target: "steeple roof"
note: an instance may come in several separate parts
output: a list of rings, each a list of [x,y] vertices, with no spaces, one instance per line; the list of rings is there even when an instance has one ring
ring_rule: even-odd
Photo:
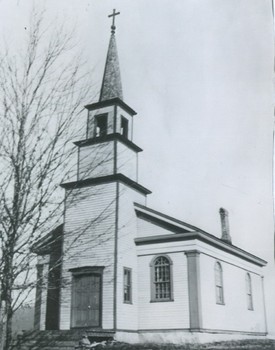
[[[119,62],[117,50],[115,36],[113,29],[110,39],[108,51],[106,61],[103,79],[100,94],[99,102],[108,100],[114,98],[120,98],[122,101],[123,97],[121,79],[119,66]]]

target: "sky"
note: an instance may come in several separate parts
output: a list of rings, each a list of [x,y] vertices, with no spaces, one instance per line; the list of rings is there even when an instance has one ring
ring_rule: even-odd
[[[0,37],[13,44],[23,39],[29,22],[29,14],[33,3],[46,9],[46,19],[50,21],[63,21],[68,29],[73,28],[91,74],[91,99],[87,103],[96,102],[95,96],[100,87],[110,34],[110,20],[108,16],[114,8],[122,13],[116,18],[116,36],[125,102],[137,112],[134,127],[134,142],[145,150],[139,158],[139,182],[154,192],[148,198],[148,206],[201,228],[217,236],[221,235],[219,207],[229,210],[229,219],[233,244],[249,251],[269,261],[269,269],[273,269],[274,237],[272,179],[274,101],[273,94],[273,49],[274,45],[271,0],[164,0],[42,0],[38,1],[0,0]]]
[[[46,22],[64,22],[69,31],[72,27],[91,74],[91,99],[87,103],[96,102],[102,78],[110,33],[111,20],[107,17],[115,7],[121,13],[116,19],[116,35],[125,102],[138,112],[135,118],[134,142],[144,149],[139,161],[139,182],[154,192],[148,198],[148,205],[190,223],[216,235],[220,235],[219,207],[224,207],[229,211],[232,238],[234,243],[262,255],[258,245],[250,242],[253,232],[270,231],[272,224],[272,149],[273,115],[272,83],[273,75],[273,49],[271,0],[233,0],[229,1],[209,0],[174,0],[173,6],[164,0],[115,1],[111,0],[75,0],[43,1],[1,0],[0,4],[1,22],[1,36],[13,44],[25,39],[31,9],[34,3],[37,8],[44,7]],[[263,237],[255,234],[255,239]]]

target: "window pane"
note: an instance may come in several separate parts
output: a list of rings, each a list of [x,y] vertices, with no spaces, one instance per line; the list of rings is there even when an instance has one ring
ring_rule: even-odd
[[[131,282],[131,269],[125,268],[124,269],[124,302],[131,302],[131,287],[132,289]]]
[[[165,257],[159,257],[155,260],[154,265],[154,282],[153,280],[154,286],[154,294],[155,299],[159,300],[166,299],[164,300],[171,299],[171,286],[170,265],[170,261]]]
[[[95,128],[96,126],[96,137],[102,136],[106,136],[107,134],[107,115],[99,115],[101,116],[96,116],[96,120],[95,118],[96,123]]]
[[[252,286],[251,277],[249,273],[247,273],[246,276],[246,286],[247,302],[247,307],[249,310],[253,310],[253,305],[252,290]]]
[[[128,138],[128,120],[125,118],[121,116],[121,129],[120,131],[121,135],[122,135],[127,138]]]
[[[216,295],[216,303],[218,304],[222,304],[224,303],[223,290],[223,283],[222,268],[220,263],[216,261],[215,266],[215,277]]]

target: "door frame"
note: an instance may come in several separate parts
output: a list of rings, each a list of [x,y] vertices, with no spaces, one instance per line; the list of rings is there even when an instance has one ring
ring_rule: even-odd
[[[85,267],[80,267],[71,269],[69,270],[72,274],[71,282],[71,296],[70,309],[71,313],[70,318],[70,328],[102,328],[102,324],[103,302],[103,271],[105,267],[103,266],[83,266]],[[100,277],[99,306],[99,325],[97,326],[91,326],[81,327],[73,326],[73,302],[74,284],[74,279],[75,277],[84,276],[88,276],[91,275],[95,275]]]

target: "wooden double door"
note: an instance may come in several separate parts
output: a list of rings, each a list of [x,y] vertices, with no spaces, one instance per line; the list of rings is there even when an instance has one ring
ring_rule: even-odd
[[[83,275],[77,275],[73,277],[72,296],[72,327],[101,327],[102,298],[102,294],[101,281],[102,276],[99,274],[87,274]]]

